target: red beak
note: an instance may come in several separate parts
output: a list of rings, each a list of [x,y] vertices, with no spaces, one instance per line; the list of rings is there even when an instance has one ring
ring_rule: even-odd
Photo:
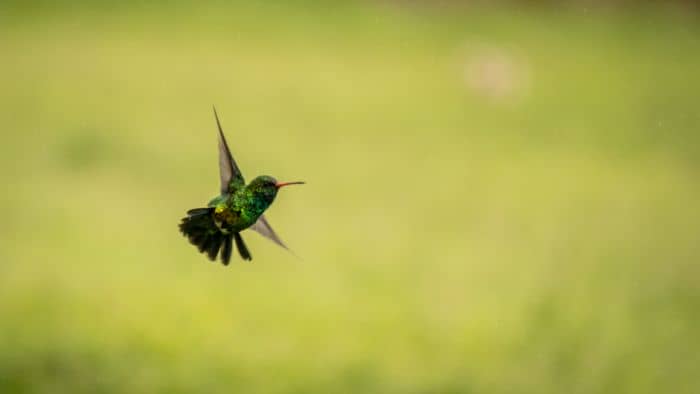
[[[300,181],[295,181],[293,182],[277,182],[275,185],[278,189],[285,186],[299,184],[303,184],[306,182]]]

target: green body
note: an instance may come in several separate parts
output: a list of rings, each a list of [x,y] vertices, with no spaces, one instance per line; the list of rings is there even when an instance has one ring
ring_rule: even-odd
[[[209,202],[208,206],[214,208],[213,215],[217,226],[222,232],[227,233],[239,232],[253,225],[275,199],[278,189],[274,186],[276,182],[273,177],[265,176],[261,176],[256,178],[246,186],[233,185],[228,189],[233,192],[220,195]]]

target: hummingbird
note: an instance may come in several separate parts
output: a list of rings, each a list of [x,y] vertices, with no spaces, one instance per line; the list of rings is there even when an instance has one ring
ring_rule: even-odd
[[[305,183],[300,181],[290,182],[280,182],[271,176],[263,175],[255,178],[247,184],[231,153],[223,132],[216,108],[213,108],[218,130],[218,147],[220,182],[220,194],[209,202],[206,207],[190,209],[179,225],[180,232],[188,238],[189,242],[197,247],[200,253],[205,253],[211,261],[215,261],[218,254],[223,265],[228,265],[232,256],[233,241],[242,259],[250,261],[252,257],[240,233],[247,229],[255,231],[287,250],[289,250],[272,228],[265,217],[264,212],[273,203],[279,190],[283,187]]]

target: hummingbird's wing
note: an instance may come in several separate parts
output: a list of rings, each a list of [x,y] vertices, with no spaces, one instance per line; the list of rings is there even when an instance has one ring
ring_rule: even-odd
[[[289,251],[289,249],[282,241],[279,237],[271,227],[267,221],[264,215],[261,215],[255,223],[249,229],[255,231],[274,242],[283,248]]]
[[[229,194],[239,187],[245,184],[242,174],[233,158],[224,135],[222,129],[215,107],[213,107],[219,134],[218,144],[219,156],[220,182],[220,188],[221,194]]]

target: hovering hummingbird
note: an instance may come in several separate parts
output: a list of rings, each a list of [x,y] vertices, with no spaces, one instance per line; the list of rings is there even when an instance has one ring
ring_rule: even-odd
[[[219,133],[218,144],[220,179],[220,195],[211,200],[205,208],[196,208],[189,210],[179,225],[180,230],[201,253],[206,253],[209,259],[214,261],[221,250],[220,261],[227,266],[231,258],[234,240],[241,257],[245,260],[253,260],[239,232],[247,229],[254,230],[284,248],[288,249],[268,223],[263,213],[273,202],[280,188],[285,186],[305,183],[303,182],[279,182],[271,176],[258,176],[246,185],[242,174],[233,158],[223,133],[217,112],[214,107],[214,113]]]

